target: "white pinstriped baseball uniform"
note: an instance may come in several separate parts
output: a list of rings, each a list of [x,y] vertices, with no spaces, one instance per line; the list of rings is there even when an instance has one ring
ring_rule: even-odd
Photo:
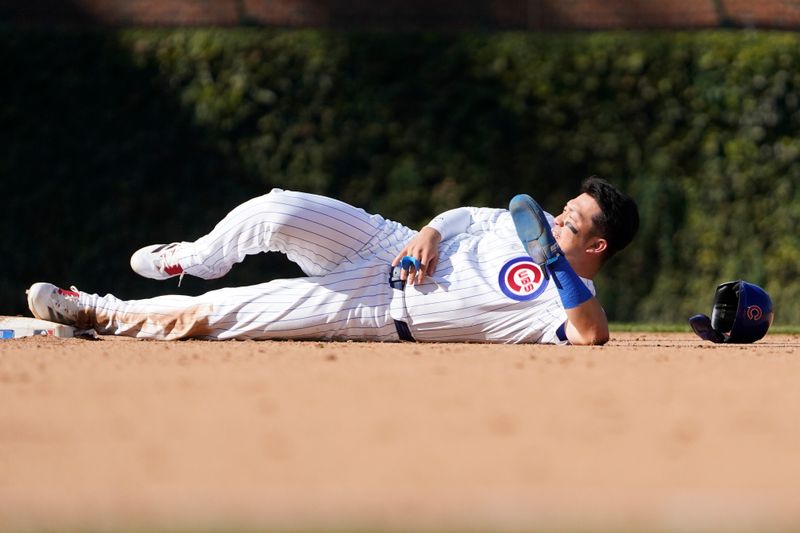
[[[216,290],[196,297],[173,295],[130,301],[81,293],[81,302],[88,310],[92,326],[100,333],[159,339],[200,338],[223,339],[344,339],[398,341],[394,318],[406,321],[416,341],[471,341],[505,343],[535,342],[552,343],[564,342],[556,333],[567,318],[553,281],[546,280],[526,256],[507,210],[463,207],[448,218],[464,226],[440,231],[455,234],[441,241],[438,270],[422,284],[407,286],[404,291],[390,289],[388,282],[391,261],[416,232],[400,224],[327,197],[276,189],[236,207],[207,235],[191,243],[183,243],[174,256],[187,274],[209,279],[222,276],[247,255],[269,251],[281,251],[298,264],[309,277],[276,280],[252,286]],[[432,227],[443,224],[441,216],[431,222]]]

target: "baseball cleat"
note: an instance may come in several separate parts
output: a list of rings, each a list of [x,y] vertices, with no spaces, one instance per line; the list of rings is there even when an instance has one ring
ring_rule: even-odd
[[[81,316],[80,293],[74,286],[66,290],[49,283],[38,282],[33,284],[26,292],[29,309],[36,318],[73,326],[77,325]]]
[[[132,269],[138,274],[144,277],[157,280],[165,280],[177,276],[183,277],[184,272],[182,267],[174,257],[177,248],[181,243],[176,242],[168,244],[160,244],[150,245],[139,249],[131,256],[130,263]]]
[[[561,250],[553,236],[543,210],[533,198],[526,194],[519,194],[512,198],[509,204],[509,209],[518,235],[530,257],[542,267],[555,261],[562,254]]]

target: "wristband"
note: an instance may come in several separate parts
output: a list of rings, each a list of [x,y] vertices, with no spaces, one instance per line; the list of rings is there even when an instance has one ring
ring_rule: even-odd
[[[564,308],[567,309],[575,308],[593,297],[593,295],[573,269],[567,260],[564,255],[559,255],[557,259],[548,266],[555,283]]]

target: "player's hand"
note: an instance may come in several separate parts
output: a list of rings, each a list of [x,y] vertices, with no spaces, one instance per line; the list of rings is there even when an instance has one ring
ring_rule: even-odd
[[[426,275],[432,275],[435,271],[438,261],[438,250],[441,239],[441,234],[436,230],[426,226],[421,229],[406,245],[394,259],[391,266],[395,266],[399,264],[404,256],[410,256],[419,260],[420,264],[419,270],[412,267],[407,271],[401,272],[401,279],[407,280],[408,284],[422,283]]]

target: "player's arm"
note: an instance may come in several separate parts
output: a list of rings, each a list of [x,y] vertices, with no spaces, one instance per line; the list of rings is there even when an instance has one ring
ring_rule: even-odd
[[[607,318],[603,309],[598,300],[589,289],[584,282],[575,272],[563,254],[560,253],[548,260],[546,267],[555,284],[567,316],[565,331],[567,338],[572,345],[590,345],[605,344],[610,338]]]
[[[465,231],[471,223],[471,215],[469,209],[463,207],[444,212],[436,217],[413,237],[393,260],[392,266],[399,264],[404,256],[410,256],[416,258],[420,263],[420,268],[402,272],[401,276],[404,280],[408,277],[409,283],[421,283],[426,275],[433,274],[438,264],[439,252],[439,245],[442,241]]]
[[[610,336],[607,318],[603,309],[598,300],[593,296],[577,306],[570,309],[566,309],[567,319],[565,331],[567,338],[571,344],[578,345],[591,345],[604,344],[609,340]]]

